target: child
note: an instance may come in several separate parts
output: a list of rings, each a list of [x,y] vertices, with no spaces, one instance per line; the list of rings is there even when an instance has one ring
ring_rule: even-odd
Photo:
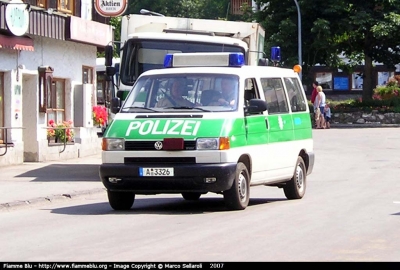
[[[330,128],[331,112],[330,108],[328,103],[326,103],[324,108],[324,112],[325,122],[326,126],[324,126],[328,129]]]

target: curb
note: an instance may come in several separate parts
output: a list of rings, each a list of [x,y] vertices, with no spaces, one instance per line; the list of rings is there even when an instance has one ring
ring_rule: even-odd
[[[377,123],[359,124],[355,124],[351,123],[345,124],[337,124],[331,123],[331,129],[334,128],[395,128],[400,127],[400,125],[398,124],[383,124]]]
[[[86,195],[88,195],[100,193],[105,191],[107,189],[103,188],[97,188],[99,189],[95,189],[85,190],[79,191],[68,194],[51,195],[46,197],[41,197],[33,198],[28,200],[20,201],[15,201],[7,203],[0,204],[0,213],[3,212],[9,212],[13,210],[22,209],[41,204],[50,204],[53,202],[70,200],[76,198]]]

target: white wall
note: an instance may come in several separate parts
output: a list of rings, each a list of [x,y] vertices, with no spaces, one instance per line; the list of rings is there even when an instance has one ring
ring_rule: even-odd
[[[42,37],[34,36],[34,51],[19,51],[8,49],[0,49],[0,71],[5,72],[5,78],[4,82],[5,90],[5,125],[14,127],[19,126],[24,126],[25,130],[11,131],[11,140],[20,142],[25,144],[24,151],[29,160],[27,161],[41,161],[46,158],[47,141],[46,134],[47,119],[44,113],[39,113],[38,108],[38,66],[50,66],[54,68],[53,77],[66,79],[65,104],[65,110],[66,120],[73,120],[73,90],[76,84],[82,84],[82,66],[92,66],[95,70],[96,64],[96,46],[77,43],[76,42],[64,41]],[[22,85],[21,90],[21,95],[15,95],[15,86]],[[15,119],[15,112],[19,112],[18,119]],[[17,73],[18,65],[20,68]],[[0,166],[2,161],[0,158]]]

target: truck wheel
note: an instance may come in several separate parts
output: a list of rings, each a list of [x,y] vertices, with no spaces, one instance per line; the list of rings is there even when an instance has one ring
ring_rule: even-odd
[[[247,168],[243,163],[239,162],[237,165],[235,179],[232,186],[229,190],[224,191],[223,194],[226,206],[231,210],[244,210],[248,206],[250,195],[250,179],[249,174]]]
[[[289,199],[300,199],[304,196],[306,189],[306,176],[307,174],[304,161],[303,161],[302,157],[298,157],[295,170],[292,179],[288,182],[286,184],[283,189],[284,189],[285,196]]]
[[[131,192],[121,192],[109,191],[108,189],[107,194],[108,192],[108,198],[110,206],[115,210],[129,210],[132,206],[134,202],[135,198],[135,194]]]
[[[186,200],[198,200],[200,198],[201,194],[202,193],[194,192],[184,192],[183,194],[182,192],[182,197]]]

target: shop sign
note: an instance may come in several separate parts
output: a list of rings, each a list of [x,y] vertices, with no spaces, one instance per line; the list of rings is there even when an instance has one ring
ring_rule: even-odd
[[[94,0],[94,3],[95,9],[101,16],[106,17],[116,17],[121,15],[126,11],[127,7],[127,1],[129,0]]]
[[[9,2],[6,8],[5,14],[7,27],[11,32],[12,33],[17,36],[21,36],[25,34],[27,32],[29,25],[29,12],[27,9],[27,4],[23,2],[20,0],[11,0],[13,1]]]

